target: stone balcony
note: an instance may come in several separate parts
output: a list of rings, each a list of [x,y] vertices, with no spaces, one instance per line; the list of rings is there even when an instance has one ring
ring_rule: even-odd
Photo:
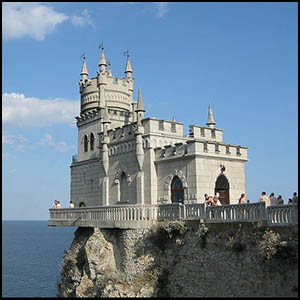
[[[202,220],[206,223],[220,223],[243,222],[264,222],[270,225],[294,225],[298,224],[298,206],[294,204],[290,205],[270,206],[265,208],[265,203],[259,203],[239,204],[219,206],[207,206],[203,203],[195,204],[175,204],[153,205],[126,205],[73,208],[49,209],[50,213],[50,218],[48,222],[48,226],[63,226],[86,227],[111,228],[133,229],[142,228],[148,228],[158,221],[167,220]]]

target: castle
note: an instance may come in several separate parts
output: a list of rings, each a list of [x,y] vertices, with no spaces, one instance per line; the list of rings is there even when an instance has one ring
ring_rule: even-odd
[[[71,199],[76,207],[87,206],[105,206],[133,204],[157,204],[180,203],[204,203],[204,194],[214,195],[219,192],[221,204],[236,204],[241,193],[245,193],[245,177],[244,164],[247,160],[247,147],[238,145],[224,143],[222,138],[223,130],[215,127],[211,104],[209,108],[207,126],[189,125],[189,133],[186,137],[183,132],[183,123],[172,120],[159,120],[152,117],[144,118],[144,108],[141,90],[139,88],[137,102],[133,101],[134,80],[132,76],[133,72],[128,52],[124,78],[114,78],[111,69],[107,64],[103,46],[102,46],[97,76],[89,79],[85,57],[84,56],[79,84],[81,99],[81,105],[80,116],[76,116],[78,131],[78,154],[73,157],[71,167]]]

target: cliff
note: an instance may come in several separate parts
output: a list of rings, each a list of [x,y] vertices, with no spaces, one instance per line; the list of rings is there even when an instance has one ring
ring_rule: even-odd
[[[278,296],[287,297],[298,297],[298,226],[273,227],[269,228],[262,224],[202,224],[197,221],[171,221],[161,222],[149,229],[117,229],[77,228],[74,239],[69,250],[65,252],[61,268],[61,279],[58,285],[58,297],[222,297],[257,297],[261,296],[274,297]]]

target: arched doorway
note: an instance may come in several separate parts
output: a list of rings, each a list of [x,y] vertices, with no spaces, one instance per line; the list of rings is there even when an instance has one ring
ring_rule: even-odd
[[[184,190],[182,182],[178,176],[174,176],[174,177],[171,184],[171,202],[174,203],[183,203],[184,199]]]
[[[229,183],[225,175],[224,174],[220,174],[217,179],[216,181],[215,188],[215,194],[218,193],[219,193],[220,197],[219,199],[222,205],[230,204],[229,203]]]
[[[121,176],[120,177],[120,201],[122,202],[124,202],[128,201],[128,188],[127,177],[125,173],[126,172],[122,172]]]

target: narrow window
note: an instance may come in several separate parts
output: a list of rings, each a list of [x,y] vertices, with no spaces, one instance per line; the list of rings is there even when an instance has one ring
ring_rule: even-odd
[[[84,137],[84,152],[87,152],[88,150],[88,138],[86,134]]]
[[[90,149],[93,150],[94,150],[94,146],[95,138],[93,133],[91,133],[90,140]]]

